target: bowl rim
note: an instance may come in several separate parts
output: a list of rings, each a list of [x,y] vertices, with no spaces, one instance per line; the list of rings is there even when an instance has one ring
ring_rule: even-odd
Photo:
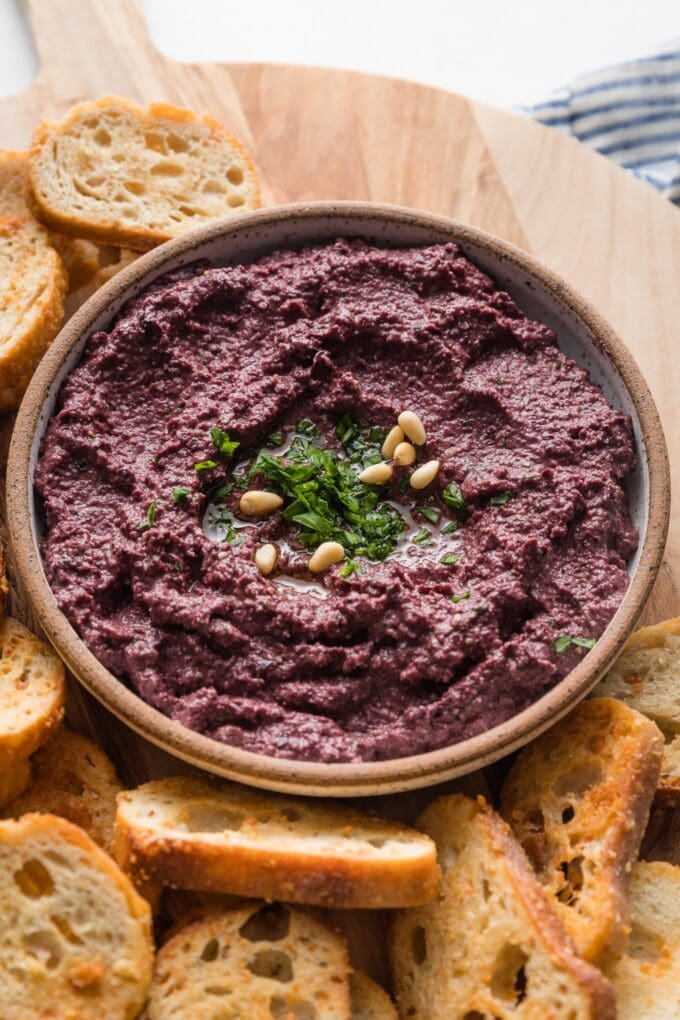
[[[445,216],[383,203],[345,201],[303,202],[267,208],[198,227],[144,254],[91,296],[63,327],[38,366],[22,402],[13,432],[7,466],[7,519],[17,576],[45,633],[72,673],[97,700],[134,731],[173,755],[210,772],[254,786],[312,796],[370,796],[429,786],[475,770],[508,754],[542,733],[585,697],[618,654],[642,612],[663,558],[670,513],[670,476],[668,455],[661,421],[650,390],[631,353],[601,314],[566,282],[523,250],[485,231]],[[169,260],[188,254],[200,244],[260,227],[301,219],[338,219],[338,236],[342,236],[342,221],[357,219],[393,223],[448,234],[453,242],[474,245],[535,279],[584,324],[622,380],[639,420],[649,470],[648,519],[639,561],[620,606],[596,645],[562,680],[529,707],[499,725],[456,744],[420,754],[377,762],[325,763],[276,758],[224,744],[189,729],[148,705],[95,658],[59,609],[46,578],[32,525],[29,496],[32,479],[30,462],[33,440],[53,381],[72,349],[112,301]]]

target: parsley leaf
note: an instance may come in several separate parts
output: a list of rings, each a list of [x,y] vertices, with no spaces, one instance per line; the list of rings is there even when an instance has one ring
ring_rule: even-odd
[[[210,434],[213,445],[220,455],[227,457],[231,457],[236,450],[241,444],[237,441],[231,441],[227,432],[218,427],[214,427],[210,429]]]
[[[464,511],[466,507],[465,500],[460,487],[454,480],[449,485],[444,488],[441,495],[444,503],[452,509],[458,511]]]
[[[175,505],[179,503],[184,500],[186,500],[189,494],[189,490],[185,487],[174,487],[172,490],[172,500]]]
[[[138,531],[145,531],[152,527],[155,524],[157,507],[157,501],[155,498],[151,503],[147,510],[146,516],[138,523]]]
[[[302,419],[296,424],[295,431],[301,436],[309,438],[314,437],[318,437],[319,434],[316,426],[310,419]]]
[[[452,520],[442,527],[442,534],[449,534],[454,532],[458,530],[460,525],[459,525],[458,521]]]
[[[432,507],[423,506],[414,508],[414,509],[429,521],[434,524],[438,523],[441,513],[439,509]]]
[[[278,447],[282,445],[284,441],[284,435],[283,431],[279,430],[279,431],[271,433],[267,439],[265,445],[269,447]]]
[[[463,600],[468,600],[471,596],[471,591],[467,590],[459,594],[450,597],[450,601],[455,604]]]
[[[592,638],[588,638],[581,636],[574,636],[565,634],[558,636],[554,643],[554,649],[557,654],[561,654],[567,650],[572,645],[586,649],[592,649],[596,643],[596,639]]]
[[[431,534],[430,530],[426,527],[422,527],[412,539],[412,542],[416,544],[423,544],[427,542],[431,538]]]
[[[214,460],[208,459],[209,460],[200,461],[194,465],[194,469],[197,473],[201,473],[215,468],[217,464]]]
[[[460,555],[458,554],[449,553],[441,557],[439,562],[446,565],[454,565],[458,563],[460,559]]]
[[[503,506],[511,499],[513,494],[509,491],[505,491],[505,492],[492,496],[489,501],[490,505],[497,506]]]
[[[387,432],[378,427],[366,429],[356,422],[350,414],[346,413],[340,420],[336,427],[336,433],[346,452],[350,461],[367,467],[382,461],[381,447]]]
[[[364,568],[358,560],[350,559],[345,561],[340,567],[338,571],[339,576],[346,578],[355,573],[365,573]]]

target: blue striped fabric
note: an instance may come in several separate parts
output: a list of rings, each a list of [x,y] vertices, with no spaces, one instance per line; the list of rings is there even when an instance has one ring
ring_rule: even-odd
[[[661,192],[670,200],[680,205],[680,39],[650,56],[604,69],[581,77],[570,86],[557,91],[545,102],[526,108],[527,112],[546,125],[564,131],[612,159]]]

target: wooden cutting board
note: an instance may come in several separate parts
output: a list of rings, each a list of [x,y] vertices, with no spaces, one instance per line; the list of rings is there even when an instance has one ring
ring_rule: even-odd
[[[153,48],[136,0],[24,0],[40,63],[34,83],[19,95],[0,100],[0,148],[25,148],[38,119],[58,115],[78,100],[114,93],[145,101],[166,100],[208,112],[241,137],[253,155],[263,178],[266,204],[306,199],[361,199],[399,203],[449,215],[487,229],[528,250],[574,285],[604,313],[633,351],[657,401],[666,432],[675,482],[680,468],[680,410],[675,372],[680,366],[680,213],[648,188],[588,149],[527,119],[440,90],[366,74],[282,65],[184,64],[167,59]],[[129,784],[180,770],[177,762],[125,729],[73,682],[68,713],[75,724],[99,738]],[[645,617],[649,622],[680,614],[680,498],[674,500],[667,554]],[[345,917],[355,955],[379,977],[384,975],[379,919]],[[680,815],[669,812],[652,818],[646,854],[680,862]],[[408,816],[420,797],[406,794],[386,807]],[[13,610],[32,623],[19,598]],[[6,441],[12,422],[1,423]]]

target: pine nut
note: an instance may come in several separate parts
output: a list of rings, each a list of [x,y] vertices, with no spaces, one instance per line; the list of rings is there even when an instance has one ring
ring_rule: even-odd
[[[337,542],[330,541],[321,543],[317,548],[308,563],[308,568],[311,572],[318,573],[322,572],[328,569],[332,564],[341,562],[345,556],[345,552],[343,546]]]
[[[433,460],[423,464],[414,471],[410,477],[410,484],[413,489],[420,490],[426,488],[435,478],[439,470],[440,464],[439,460]]]
[[[370,466],[361,471],[358,476],[359,480],[366,484],[384,484],[392,477],[393,471],[392,467],[387,462],[381,462]]]
[[[402,429],[399,425],[395,425],[388,434],[385,439],[381,449],[382,456],[387,460],[392,459],[396,448],[404,439],[404,434]]]
[[[274,544],[269,543],[261,545],[255,552],[254,559],[256,564],[261,574],[267,576],[272,573],[276,565],[278,557],[278,552],[277,548]]]
[[[244,493],[241,497],[239,503],[239,508],[242,514],[249,517],[256,517],[266,515],[280,508],[283,504],[283,499],[275,493],[262,490],[251,490]]]
[[[414,411],[404,411],[398,417],[398,423],[407,437],[417,446],[425,445],[426,440],[426,431],[420,418]]]
[[[400,466],[410,466],[416,460],[416,452],[415,448],[411,443],[405,442],[400,442],[397,446],[394,452],[393,457],[394,462]]]

